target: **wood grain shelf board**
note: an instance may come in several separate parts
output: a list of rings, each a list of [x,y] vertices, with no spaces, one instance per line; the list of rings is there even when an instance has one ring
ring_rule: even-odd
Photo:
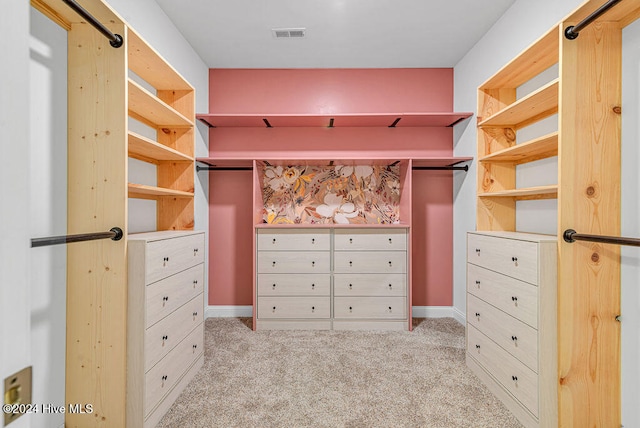
[[[498,197],[514,198],[518,200],[545,199],[552,199],[557,198],[558,185],[549,185],[547,186],[541,186],[498,191],[478,194],[478,197],[484,198],[491,197],[491,198]]]
[[[192,157],[186,155],[172,148],[163,145],[157,142],[130,131],[128,133],[128,152],[130,157],[148,162],[155,163],[154,161],[195,161]]]
[[[469,112],[456,113],[452,112],[430,112],[392,113],[364,113],[342,114],[222,114],[215,113],[205,114],[196,114],[197,118],[210,126],[217,127],[266,127],[265,119],[273,127],[329,127],[333,118],[333,127],[390,127],[396,122],[396,127],[445,127],[450,126],[473,115]]]
[[[503,109],[493,115],[478,123],[478,127],[513,127],[517,129],[547,117],[556,112],[558,108],[559,78],[554,80]]]
[[[509,88],[516,88],[540,73],[558,62],[559,54],[559,32],[558,27],[554,27],[537,40],[506,65],[493,76],[478,88],[482,90],[488,89]]]
[[[190,120],[132,80],[128,78],[128,106],[130,113],[132,112],[135,116],[139,116],[157,127],[187,128],[194,126]]]
[[[193,90],[190,84],[169,64],[160,55],[156,50],[145,42],[136,32],[129,28],[127,41],[128,47],[128,67],[135,73],[158,90]]]
[[[598,18],[595,22],[615,22],[620,23],[620,27],[624,27],[639,18],[640,18],[640,6],[637,2],[631,1],[621,1]],[[562,22],[576,23],[584,19],[606,2],[602,0],[593,0],[586,2],[566,17]]]
[[[483,157],[478,160],[481,162],[505,162],[519,164],[533,161],[558,155],[558,131],[550,134],[522,143],[513,146],[496,152]]]
[[[193,198],[194,194],[190,192],[187,192],[176,190],[132,183],[128,183],[128,194],[130,198],[144,198],[166,196]]]

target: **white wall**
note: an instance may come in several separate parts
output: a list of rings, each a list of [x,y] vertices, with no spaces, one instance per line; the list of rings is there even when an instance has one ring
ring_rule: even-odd
[[[30,298],[29,281],[30,277],[29,222],[29,128],[27,91],[29,84],[28,74],[29,62],[29,3],[22,0],[4,0],[0,22],[4,37],[0,38],[0,50],[3,56],[3,65],[0,69],[0,134],[2,138],[0,145],[0,156],[3,160],[0,175],[0,218],[3,224],[0,240],[0,381],[32,363],[29,335],[30,322],[29,318]],[[23,416],[10,425],[15,428],[29,427],[30,416]],[[0,417],[0,427],[4,419]]]
[[[0,310],[2,339],[21,349],[20,355],[31,349],[34,378],[33,403],[64,404],[66,249],[65,245],[28,249],[29,238],[66,234],[66,212],[67,68],[67,36],[65,31],[33,8],[29,14],[29,3],[22,0],[10,0],[9,6],[17,10],[2,13],[2,29],[9,28],[12,37],[2,39],[2,52],[9,52],[12,67],[0,67],[0,81],[3,86],[1,112],[3,142],[1,158],[13,160],[2,165],[2,221],[10,225],[2,239],[2,273]],[[114,0],[109,3],[124,19],[196,88],[196,112],[208,112],[208,69],[153,0]],[[130,199],[129,210],[129,233],[155,229],[155,205]],[[208,231],[208,176],[201,172],[196,180],[195,212],[195,229]],[[23,363],[7,353],[12,347],[2,342],[2,378],[31,362],[27,352]],[[54,427],[63,425],[63,415],[39,415],[21,418],[33,427]],[[196,156],[208,156],[208,127],[199,124],[196,133]],[[155,180],[155,168],[141,162],[134,162],[130,171],[132,176]],[[4,330],[9,326],[26,330],[22,335]],[[14,305],[10,298],[23,301],[25,305]]]
[[[476,111],[477,87],[569,13],[581,4],[583,0],[542,0],[536,1],[518,0],[494,26],[466,55],[454,68],[454,111]],[[640,237],[640,220],[638,216],[638,200],[640,196],[639,142],[640,104],[640,22],[636,22],[623,31],[623,92],[622,235]],[[621,268],[622,272],[622,402],[622,421],[625,427],[640,426],[640,408],[637,404],[637,398],[640,394],[640,276],[640,251],[636,248],[623,248]],[[466,286],[466,231],[475,230],[475,198],[477,169],[475,161],[466,175],[455,174],[454,225],[454,305],[456,313],[464,315],[466,308],[465,290]],[[557,205],[555,200],[519,202],[517,208],[517,230],[555,234],[557,230]],[[543,177],[554,176],[557,166],[555,159],[548,159],[517,170],[518,186],[548,184],[537,182]],[[476,134],[473,121],[456,127],[454,140],[456,156],[476,156]],[[551,120],[531,132],[548,133]],[[552,69],[544,74],[558,73]]]

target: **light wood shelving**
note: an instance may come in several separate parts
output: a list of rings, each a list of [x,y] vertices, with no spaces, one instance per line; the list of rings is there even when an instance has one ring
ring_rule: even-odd
[[[620,235],[620,131],[622,28],[640,17],[640,1],[632,0],[618,3],[581,31],[578,38],[571,40],[564,37],[564,29],[579,22],[606,3],[602,0],[588,0],[518,55],[478,88],[478,112],[477,145],[478,161],[476,227],[478,231],[516,231],[516,201],[554,198],[558,199],[558,236],[557,349],[547,350],[549,358],[557,356],[557,415],[549,414],[539,426],[621,426],[620,324],[615,318],[620,312],[620,247],[563,242],[563,230],[573,229],[582,234]],[[558,155],[558,185],[516,189],[516,166]],[[520,144],[516,144],[518,130],[558,112],[558,131]],[[518,88],[556,63],[559,70],[558,78],[519,99],[516,94]]]

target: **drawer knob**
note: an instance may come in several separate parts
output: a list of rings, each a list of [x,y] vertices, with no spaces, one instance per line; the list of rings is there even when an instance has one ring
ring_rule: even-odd
[[[312,261],[311,263],[312,267],[315,267],[315,261]]]
[[[392,261],[390,261],[388,263],[390,268],[391,266],[392,268]]]
[[[167,302],[169,298],[168,296],[164,296],[163,299],[164,302]]]
[[[392,308],[390,305],[388,308],[389,312],[392,312]]]
[[[478,254],[476,255],[480,255],[481,250],[477,248],[476,247],[475,252]]]
[[[312,306],[311,310],[312,308],[312,313],[315,312],[315,306]]]
[[[518,381],[518,377],[516,376],[512,376],[512,380],[516,382]]]
[[[312,244],[315,244],[315,238],[312,238],[311,241]]]
[[[273,306],[272,308],[272,312],[275,312],[276,308],[276,306]]]
[[[192,345],[192,347],[194,350],[197,349],[197,344],[193,344],[195,345]]]
[[[391,243],[392,245],[392,238],[390,238],[388,240],[390,245]]]
[[[389,290],[393,289],[392,288],[392,284],[388,284]]]
[[[193,288],[196,288],[197,284],[199,283],[197,282],[199,281],[195,280],[193,282]]]
[[[517,302],[518,298],[516,296],[512,296],[511,298],[513,302]]]
[[[350,267],[354,264],[353,263],[352,261],[349,261],[349,265]]]
[[[353,239],[351,238],[349,238],[349,243],[352,244],[353,243]]]
[[[517,336],[511,336],[512,341],[517,342],[518,339]]]
[[[349,288],[351,291],[352,287],[352,284],[349,284]]]
[[[193,311],[193,316],[196,317],[197,317],[198,313],[196,310],[194,313]]]
[[[273,238],[272,240],[272,244],[275,244],[276,242],[276,238]]]
[[[162,338],[163,342],[167,340],[168,340],[168,335],[166,335],[162,336]]]
[[[475,316],[479,318],[480,317],[480,313],[476,312],[475,315]]]
[[[272,284],[272,289],[275,289],[276,288],[276,284],[274,284],[276,283]]]
[[[478,344],[475,345],[476,349],[480,349],[482,347]]]
[[[312,291],[313,290],[315,289],[315,284],[311,284]]]
[[[272,267],[275,267],[276,265],[276,261],[273,261],[272,263]]]
[[[193,252],[194,250],[194,256],[197,256],[198,250],[198,248],[194,248]]]
[[[163,375],[162,378],[163,381],[165,381],[169,378],[168,377],[167,375]]]
[[[512,261],[517,263],[518,259],[517,257],[512,257]]]
[[[166,266],[169,261],[169,257],[164,257],[163,260],[164,263],[163,266]]]
[[[349,312],[352,312],[352,308],[350,305],[349,310]]]
[[[479,286],[481,282],[478,280],[477,281],[476,279],[475,284]]]

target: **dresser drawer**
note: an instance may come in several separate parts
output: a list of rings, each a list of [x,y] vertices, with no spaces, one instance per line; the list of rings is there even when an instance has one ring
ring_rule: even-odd
[[[257,255],[257,269],[258,273],[330,273],[330,252],[326,251],[315,252],[271,251],[259,251]]]
[[[538,375],[472,326],[467,325],[467,347],[469,355],[490,372],[498,382],[502,385],[533,414],[538,417]]]
[[[330,286],[331,278],[330,274],[259,274],[257,279],[258,295],[263,296],[330,296]]]
[[[257,235],[257,250],[278,251],[282,250],[287,251],[295,250],[302,251],[330,251],[330,229],[307,230],[289,230],[281,229],[277,231],[258,230]]]
[[[334,274],[334,296],[406,296],[406,274]]]
[[[151,326],[202,292],[204,280],[204,264],[200,264],[159,281],[146,286],[146,327]]]
[[[353,318],[399,319],[403,319],[407,317],[406,297],[334,297],[334,317],[346,319]]]
[[[533,284],[538,284],[538,244],[533,242],[473,234],[468,234],[467,259],[468,262]]]
[[[285,319],[304,318],[308,319],[325,318],[330,318],[330,297],[258,297],[257,317],[263,319]]]
[[[533,285],[477,266],[472,264],[467,264],[467,291],[514,317],[524,322],[534,328],[538,328],[538,287]]]
[[[146,252],[146,285],[184,270],[188,268],[204,262],[204,234],[191,235],[163,240],[151,241],[147,243]]]
[[[467,298],[467,321],[535,372],[538,373],[538,331],[529,326],[519,321],[502,311],[468,293]]]
[[[406,252],[402,251],[336,251],[334,254],[334,273],[406,273],[407,265]]]
[[[161,400],[173,387],[182,376],[184,372],[202,353],[204,348],[203,343],[203,328],[201,323],[145,375],[145,389],[144,410],[145,418]]]
[[[150,327],[145,332],[145,372],[150,369],[184,338],[186,334],[192,330],[203,321],[203,311],[204,307],[203,294],[201,294],[196,297],[157,323]]]
[[[370,229],[342,230],[337,229],[334,235],[334,248],[336,251],[367,250],[407,250],[407,233],[405,229],[397,229],[374,230]]]

